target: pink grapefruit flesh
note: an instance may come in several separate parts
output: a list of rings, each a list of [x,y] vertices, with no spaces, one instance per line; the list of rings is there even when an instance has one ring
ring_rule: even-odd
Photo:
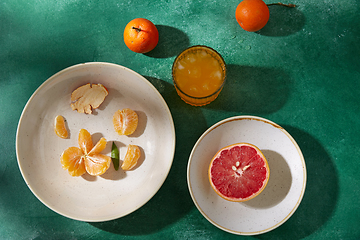
[[[220,149],[215,155],[211,161],[209,168],[209,180],[212,187],[218,195],[227,200],[237,202],[247,201],[259,195],[263,191],[267,184],[270,174],[269,166],[265,157],[261,151],[254,145],[247,143],[238,143]]]

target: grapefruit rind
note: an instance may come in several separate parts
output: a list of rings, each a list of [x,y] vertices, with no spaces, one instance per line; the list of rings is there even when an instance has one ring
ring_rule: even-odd
[[[241,142],[243,143],[238,143],[227,146],[221,149],[215,154],[210,163],[208,173],[209,181],[212,187],[217,194],[224,199],[229,201],[236,202],[244,202],[252,199],[259,195],[265,188],[268,182],[270,174],[270,171],[268,163],[265,157],[258,147],[257,147],[253,144]],[[237,146],[247,146],[252,148],[256,150],[256,155],[260,157],[263,161],[266,172],[265,178],[262,183],[262,186],[256,191],[252,194],[246,197],[230,197],[225,195],[222,191],[217,188],[219,187],[215,185],[213,181],[212,174],[211,170],[213,166],[214,160],[218,159],[222,152],[233,148]],[[237,163],[232,166],[231,165],[231,170],[235,172],[237,170],[234,168],[238,168],[240,164],[239,162],[235,162]],[[245,165],[240,171],[240,172],[245,171],[250,167],[252,166],[250,165]]]

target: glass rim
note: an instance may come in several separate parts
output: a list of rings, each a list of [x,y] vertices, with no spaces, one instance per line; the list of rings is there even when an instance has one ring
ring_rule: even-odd
[[[227,71],[226,64],[221,54],[214,49],[210,47],[203,45],[193,45],[195,46],[191,46],[183,50],[175,59],[172,66],[172,78],[175,88],[187,97],[195,99],[204,99],[209,98],[219,93],[222,89],[225,83],[227,76]],[[192,96],[186,93],[182,90],[179,87],[174,78],[174,72],[175,64],[179,58],[184,52],[189,50],[193,48],[204,48],[209,50],[215,53],[220,59],[223,63],[223,68],[224,76],[222,84],[219,87],[215,92],[209,95],[202,97],[198,97]]]

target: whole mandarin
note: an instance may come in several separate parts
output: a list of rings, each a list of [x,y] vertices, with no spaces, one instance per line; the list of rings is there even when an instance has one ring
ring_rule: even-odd
[[[258,31],[264,27],[267,23],[270,15],[268,6],[261,0],[244,0],[237,6],[236,10],[235,15],[237,21],[241,27],[245,30],[250,32],[254,32]]]
[[[124,41],[127,47],[131,50],[138,53],[145,53],[149,52],[155,48],[158,43],[159,38],[159,34],[157,29],[155,25],[150,21],[146,19],[142,18],[137,18],[130,21],[126,26],[124,30]]]

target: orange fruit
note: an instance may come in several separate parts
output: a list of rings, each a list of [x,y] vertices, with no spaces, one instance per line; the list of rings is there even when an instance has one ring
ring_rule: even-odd
[[[268,182],[270,174],[270,170],[266,158],[256,146],[248,143],[238,143],[220,149],[215,155],[211,161],[208,174],[210,183],[212,187],[218,195],[227,200],[237,202],[241,202],[249,200],[259,195],[265,188]]]
[[[263,28],[267,23],[270,15],[268,6],[261,0],[243,0],[237,7],[235,13],[235,17],[240,26],[245,30],[250,32],[254,32],[259,30]]]
[[[138,53],[146,53],[154,49],[158,43],[159,39],[159,34],[157,29],[155,25],[150,21],[146,19],[142,18],[136,18],[129,22],[126,26],[124,30],[124,41],[127,47],[131,50]]]
[[[68,132],[66,126],[65,121],[63,117],[64,116],[59,115],[55,117],[54,130],[57,135],[58,136],[65,139],[66,138],[68,137]]]
[[[115,131],[120,135],[128,135],[132,134],[136,130],[138,123],[138,115],[132,109],[126,108],[125,109],[116,111],[114,115],[113,116],[113,123]]]
[[[127,149],[127,150],[123,163],[121,167],[124,170],[130,170],[137,164],[138,160],[139,159],[141,154],[140,151],[139,147],[135,145],[132,145],[130,144]]]
[[[64,151],[60,159],[63,168],[68,171],[71,176],[80,176],[87,172],[91,175],[96,176],[100,175],[106,172],[109,167],[110,167],[111,157],[99,153],[104,150],[107,142],[105,138],[100,139],[94,147],[91,137],[91,135],[86,129],[81,129],[79,133],[78,144],[79,142],[79,148],[75,147],[70,147]]]

